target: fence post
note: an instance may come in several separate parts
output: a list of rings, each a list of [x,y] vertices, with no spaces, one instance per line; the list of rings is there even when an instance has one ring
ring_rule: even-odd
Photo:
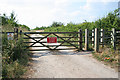
[[[18,39],[18,27],[16,32],[17,34],[17,41]]]
[[[78,35],[78,39],[79,41],[78,43],[79,47],[78,45],[79,51],[82,50],[82,29],[79,29],[78,32],[79,32]]]
[[[93,28],[92,33],[92,47],[94,47],[94,36],[95,30]]]
[[[85,29],[85,50],[88,50],[89,48],[89,40],[88,42],[89,33],[88,29]]]
[[[101,46],[103,49],[104,45],[104,35],[105,37],[104,33],[104,29],[101,29],[101,42],[102,44]]]
[[[14,26],[14,39],[16,39],[16,28]]]
[[[94,42],[95,44],[94,48],[95,52],[98,52],[99,50],[99,32],[98,28],[95,28],[95,42]]]
[[[111,42],[113,46],[113,49],[117,50],[116,49],[116,32],[115,28],[112,28],[112,33],[111,34],[112,38]]]
[[[14,39],[18,39],[18,28],[14,27]]]
[[[20,26],[20,38],[22,34],[22,30]]]

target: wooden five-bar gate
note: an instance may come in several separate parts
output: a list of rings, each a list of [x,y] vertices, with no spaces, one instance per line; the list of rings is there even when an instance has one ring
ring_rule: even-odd
[[[82,50],[82,30],[79,30],[79,32],[25,32],[21,33],[24,34],[24,39],[29,39],[29,41],[23,43],[27,43],[31,45],[27,46],[24,46],[28,48],[35,47],[29,50],[32,51],[37,51],[52,50],[71,50],[73,49],[78,50]],[[57,38],[57,43],[47,43],[46,39],[50,36],[58,37]],[[38,33],[38,37],[34,36],[33,37],[30,35],[37,35]],[[68,46],[66,47],[61,47],[60,49],[60,46]],[[47,47],[44,49],[40,47],[42,47]],[[39,44],[41,45],[34,45],[36,44],[40,43]],[[41,37],[39,35],[45,35]],[[34,48],[37,47],[37,49]],[[65,35],[67,36],[62,36]],[[57,44],[58,43],[60,44]]]

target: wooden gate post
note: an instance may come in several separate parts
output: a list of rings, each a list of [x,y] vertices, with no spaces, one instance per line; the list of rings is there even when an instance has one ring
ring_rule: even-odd
[[[79,39],[78,46],[79,44],[78,48],[79,46],[79,51],[82,50],[82,29],[81,29],[77,32],[79,32],[78,35],[78,41]]]
[[[112,33],[111,34],[112,38],[111,42],[113,46],[113,49],[117,50],[116,49],[116,32],[115,28],[112,28]]]
[[[14,27],[14,39],[16,39],[16,27]]]
[[[99,32],[98,28],[95,28],[95,40],[94,44],[95,42],[94,48],[95,52],[98,52],[99,50]]]
[[[89,40],[88,42],[89,33],[88,29],[85,29],[85,50],[88,50],[89,48]]]
[[[92,33],[92,46],[94,49],[94,36],[95,30],[93,28]]]
[[[16,32],[17,34],[17,41],[18,39],[18,27]]]
[[[22,34],[22,30],[20,26],[20,38]]]
[[[18,28],[14,27],[14,39],[18,39]]]
[[[104,45],[104,35],[105,37],[104,33],[104,29],[101,29],[101,37],[100,35],[101,39],[101,43],[103,44],[101,46],[103,49]]]

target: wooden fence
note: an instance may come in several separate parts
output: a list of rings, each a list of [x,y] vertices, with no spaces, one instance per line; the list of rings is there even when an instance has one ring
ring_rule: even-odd
[[[37,41],[34,39],[40,39],[40,37],[33,37],[33,38],[28,35],[29,34],[48,34],[48,35],[52,34],[63,40],[64,41],[59,41],[57,42],[62,44],[59,45],[55,47],[63,46],[64,42],[65,44],[65,42],[69,44],[64,45],[65,46],[72,46],[79,50],[79,51],[84,49],[84,50],[88,51],[90,48],[90,44],[96,53],[97,51],[98,53],[100,45],[102,47],[104,47],[106,45],[112,46],[114,50],[115,49],[116,51],[116,48],[120,50],[120,30],[117,30],[114,28],[110,31],[102,29],[98,29],[96,28],[93,30],[84,29],[86,30],[84,31],[80,29],[78,32],[22,32],[22,31],[21,29],[19,33],[18,29],[16,29],[15,27],[14,32],[6,32],[7,33],[14,33],[14,37],[16,38],[13,38],[17,40],[18,34],[22,35],[21,34],[27,35],[28,36],[23,39],[31,39],[35,40],[37,42],[23,42],[26,43],[31,43],[36,44],[34,43],[39,43],[43,45],[43,47],[48,47],[48,49],[52,49],[49,47],[44,45],[43,43],[47,43],[45,42],[41,42],[39,41],[41,40]],[[71,35],[73,36],[67,36],[63,37],[62,35],[62,37],[57,35],[58,34],[74,34],[78,36]],[[41,39],[43,39],[49,36],[44,36],[46,37],[41,37]],[[73,38],[71,41],[69,40],[72,38]],[[75,42],[78,44],[73,44]],[[5,33],[5,32],[1,32],[4,33]],[[75,40],[73,40],[74,39],[75,37]],[[31,46],[34,47],[36,46]]]
[[[114,28],[110,31],[102,29],[100,29],[94,28],[96,29],[89,31],[91,30],[85,29],[85,50],[88,50],[89,48],[89,46],[90,42],[91,42],[94,49],[94,51],[98,52],[99,50],[100,45],[102,47],[104,47],[106,45],[112,46],[114,50],[115,49],[116,51],[116,47],[119,51],[120,49],[120,30],[117,30]]]

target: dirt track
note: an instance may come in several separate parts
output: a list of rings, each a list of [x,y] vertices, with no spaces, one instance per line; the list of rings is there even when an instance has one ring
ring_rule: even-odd
[[[99,62],[93,58],[92,59],[92,54],[89,54],[92,52],[77,52],[70,50],[68,51],[48,51],[34,52],[35,54],[34,53],[32,60],[33,58],[31,69],[30,71],[34,71],[32,73],[27,75],[28,78],[118,78],[118,73],[114,70],[111,68],[107,66],[106,66],[100,62]],[[41,36],[39,35],[31,35],[35,37],[37,36]],[[38,46],[41,44],[35,44]],[[43,41],[45,41],[44,39]]]

